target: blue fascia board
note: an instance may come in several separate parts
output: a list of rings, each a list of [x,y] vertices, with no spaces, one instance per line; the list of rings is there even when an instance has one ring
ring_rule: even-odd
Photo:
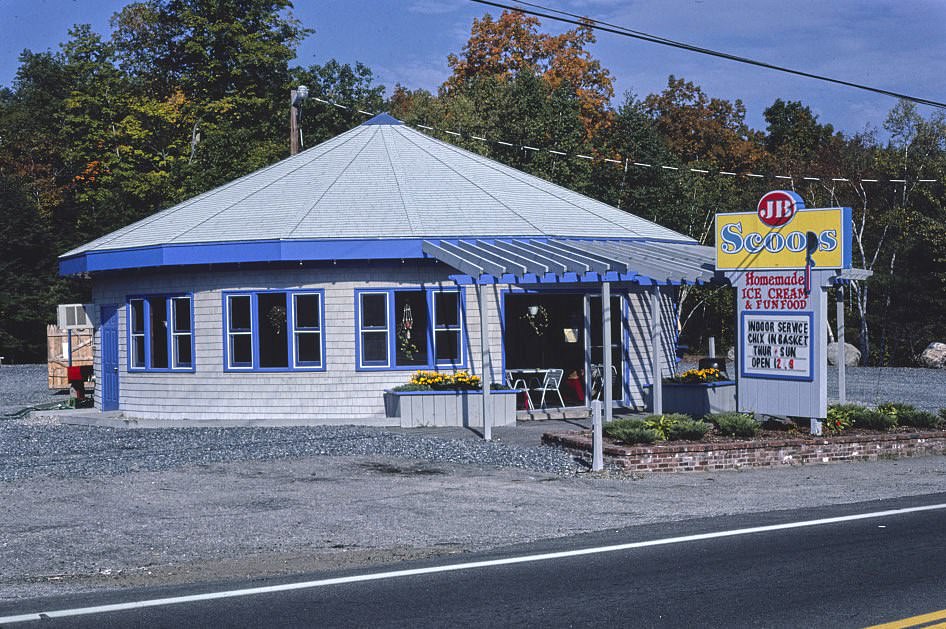
[[[473,277],[469,275],[451,275],[447,277],[458,285],[463,286],[470,285],[474,285],[475,281]]]
[[[271,240],[195,243],[175,243],[123,249],[92,250],[59,260],[59,275],[69,275],[103,271],[190,265],[348,260],[433,259],[422,251],[422,244],[425,240],[452,242],[473,237],[448,238],[341,239]],[[599,238],[578,238],[566,236],[504,236],[478,239],[487,242],[522,240],[541,242],[556,238],[575,240],[603,240]],[[616,241],[644,241],[657,243],[698,244],[671,240],[647,238],[609,238]],[[539,283],[543,281],[531,274],[526,274],[519,281]],[[590,279],[589,273],[580,281],[600,281],[597,277]],[[547,274],[545,282],[557,282],[561,279],[549,279]]]
[[[65,275],[101,271],[169,266],[271,262],[392,259],[419,259],[430,258],[422,252],[422,239],[342,239],[314,240],[270,240],[217,243],[170,244],[128,249],[91,251],[60,259],[60,274]]]

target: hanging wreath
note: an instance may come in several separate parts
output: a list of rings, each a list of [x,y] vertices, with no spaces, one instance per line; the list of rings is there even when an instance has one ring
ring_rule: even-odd
[[[525,313],[520,318],[528,324],[536,336],[542,337],[550,325],[550,321],[549,314],[546,308],[542,305],[528,308]],[[535,309],[534,313],[530,310]]]

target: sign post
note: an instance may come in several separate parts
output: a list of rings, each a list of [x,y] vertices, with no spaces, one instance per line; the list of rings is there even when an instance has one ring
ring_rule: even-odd
[[[845,323],[844,284],[839,284],[837,288],[837,343],[838,349],[836,358],[838,370],[839,404],[846,404],[846,356]]]
[[[851,208],[806,208],[800,196],[790,191],[772,191],[763,196],[754,212],[718,214],[716,218],[717,270],[723,271],[737,291],[737,349],[738,407],[741,412],[810,418],[812,434],[820,434],[821,424],[827,413],[827,287],[840,270],[851,267]]]

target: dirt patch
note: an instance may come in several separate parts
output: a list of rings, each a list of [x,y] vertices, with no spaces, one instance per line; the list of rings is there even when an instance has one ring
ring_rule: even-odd
[[[422,464],[409,464],[399,465],[386,463],[372,462],[360,464],[362,468],[385,475],[414,476],[423,476],[446,475],[446,471],[439,468]]]

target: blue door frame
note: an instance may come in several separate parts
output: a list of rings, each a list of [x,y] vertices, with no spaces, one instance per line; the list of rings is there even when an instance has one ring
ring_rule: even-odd
[[[103,305],[101,309],[100,325],[101,345],[101,405],[101,411],[119,410],[119,354],[118,331],[118,305]]]

